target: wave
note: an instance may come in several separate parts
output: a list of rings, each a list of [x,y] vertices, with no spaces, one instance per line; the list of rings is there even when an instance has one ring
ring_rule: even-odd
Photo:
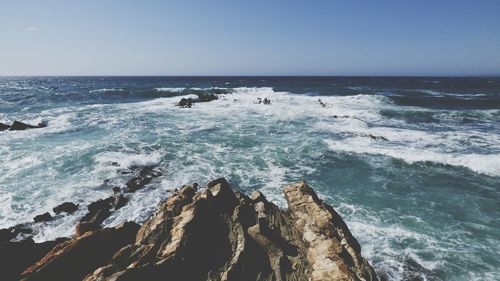
[[[90,90],[89,93],[99,93],[116,92],[122,92],[126,90],[122,88],[102,88],[100,89]]]
[[[486,155],[480,154],[463,154],[440,152],[427,149],[404,146],[380,146],[365,138],[355,137],[343,141],[329,140],[325,140],[326,145],[333,151],[338,151],[361,154],[383,155],[403,160],[410,164],[422,162],[429,162],[446,165],[465,167],[475,172],[492,176],[500,176],[500,154],[490,154]]]
[[[466,110],[479,109],[483,110],[492,109],[496,109],[500,108],[500,99],[494,95],[472,94],[450,94],[426,90],[426,95],[414,95],[410,94],[400,95],[392,95],[388,96],[398,105],[403,106],[410,106],[434,109],[468,109]]]
[[[155,88],[156,91],[161,92],[167,92],[176,93],[180,93],[186,90],[187,89],[183,87],[175,88],[166,87],[163,87],[159,88]]]
[[[113,167],[114,170],[117,167],[125,169],[128,168],[146,166],[155,166],[159,164],[163,156],[163,152],[161,150],[150,153],[144,153],[140,154],[136,153],[114,152],[104,152],[97,155],[94,158],[97,166],[102,167]]]
[[[454,97],[470,97],[468,98],[475,97],[483,97],[488,95],[482,94],[478,94],[468,93],[464,94],[458,93],[454,93],[442,92],[431,90],[417,90],[420,92],[429,95],[437,97],[445,97],[449,96]]]

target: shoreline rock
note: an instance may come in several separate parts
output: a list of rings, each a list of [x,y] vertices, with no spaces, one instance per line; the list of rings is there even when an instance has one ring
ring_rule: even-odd
[[[221,178],[209,183],[206,188],[199,190],[196,184],[184,186],[160,205],[154,215],[140,226],[134,223],[125,223],[117,227],[85,231],[58,245],[39,261],[21,274],[22,280],[165,280],[256,280],[378,280],[373,268],[361,255],[360,245],[352,235],[345,223],[332,207],[322,202],[305,181],[285,186],[283,190],[290,209],[283,210],[267,200],[261,192],[254,192],[250,197],[242,193],[233,191],[225,179]]]
[[[65,202],[53,208],[53,212],[56,214],[65,213],[72,214],[78,210],[78,205],[75,204],[71,202]]]
[[[32,125],[28,124],[18,121],[14,121],[11,126],[3,123],[0,123],[0,131],[10,130],[11,131],[17,131],[30,129],[43,128],[47,126],[47,124],[43,122],[42,122],[37,125]]]
[[[216,100],[220,99],[219,98],[219,94],[213,93],[197,93],[197,98],[182,98],[177,104],[177,106],[184,108],[190,108],[196,103],[208,102]]]

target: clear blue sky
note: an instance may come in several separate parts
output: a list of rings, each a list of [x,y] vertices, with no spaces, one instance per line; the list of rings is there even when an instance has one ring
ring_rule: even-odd
[[[402,0],[288,1],[272,0],[126,1],[92,1],[11,0],[0,2],[0,75],[467,75],[500,74],[500,0]]]

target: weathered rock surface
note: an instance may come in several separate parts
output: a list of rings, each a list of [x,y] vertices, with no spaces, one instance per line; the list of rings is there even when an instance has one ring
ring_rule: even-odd
[[[186,108],[191,108],[195,103],[208,102],[219,99],[219,98],[218,94],[214,93],[197,93],[198,98],[182,98],[177,105],[178,106]]]
[[[255,192],[249,197],[239,192],[233,192],[226,180],[222,178],[211,182],[199,192],[196,184],[184,186],[160,205],[155,214],[140,227],[133,223],[126,223],[118,227],[83,231],[71,239],[58,245],[39,261],[21,274],[22,280],[162,280],[253,280],[257,281],[274,280],[378,280],[371,266],[361,255],[359,245],[344,222],[331,206],[325,205],[305,182],[284,186],[284,193],[290,209],[282,210],[270,202],[259,192]],[[112,208],[106,198],[88,208],[100,210]]]
[[[284,193],[294,220],[294,226],[301,234],[302,241],[307,245],[306,256],[311,268],[310,276],[310,280],[358,280],[372,280],[376,279],[376,275],[371,267],[365,259],[361,257],[361,250],[360,246],[338,213],[330,206],[321,202],[312,189],[303,182],[289,185],[284,188]]]
[[[41,243],[36,243],[30,238],[22,241],[12,242],[0,242],[0,259],[1,263],[0,270],[0,280],[18,280],[21,272],[34,263],[45,256],[54,246],[66,240],[65,238],[58,239],[54,241],[49,241]]]
[[[133,241],[139,227],[136,223],[127,222],[115,228],[110,228],[102,229],[92,232],[88,232],[81,236],[77,236],[56,246],[44,257],[21,274],[21,280],[81,280],[89,272],[91,272],[111,259],[115,252]]]

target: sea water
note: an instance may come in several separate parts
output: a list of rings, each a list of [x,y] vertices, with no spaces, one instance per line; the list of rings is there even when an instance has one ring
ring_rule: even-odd
[[[197,182],[202,185],[215,178],[225,177],[235,189],[248,193],[258,189],[279,206],[286,207],[281,190],[282,185],[304,179],[330,204],[340,213],[362,246],[362,252],[384,280],[420,279],[425,280],[500,280],[500,78],[480,77],[476,78],[316,77],[2,77],[0,81],[0,122],[9,124],[15,120],[33,124],[44,121],[48,126],[41,129],[0,132],[0,229],[23,223],[65,201],[81,204],[77,213],[38,226],[34,240],[43,241],[73,234],[75,224],[84,213],[86,204],[111,195],[109,187],[101,185],[105,179],[116,178],[119,170],[135,166],[155,165],[163,168],[163,175],[130,196],[130,202],[104,222],[110,227],[127,220],[145,221],[174,189],[188,183]],[[180,99],[208,93],[220,94],[219,100],[194,104],[191,109],[176,106]],[[270,104],[260,103],[265,98],[270,99]]]

